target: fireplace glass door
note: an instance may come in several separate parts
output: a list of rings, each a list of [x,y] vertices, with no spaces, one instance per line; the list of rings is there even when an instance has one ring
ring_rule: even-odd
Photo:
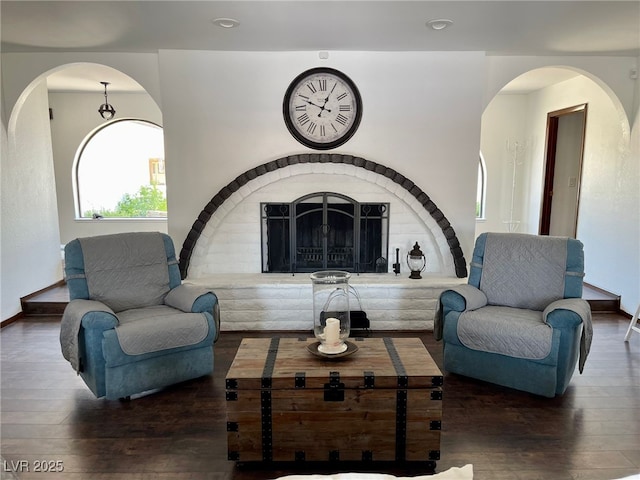
[[[355,206],[353,202],[332,194],[324,194],[317,196],[307,197],[294,203],[295,217],[295,261],[296,271],[315,271],[325,269],[344,269],[350,271],[355,271]]]
[[[324,192],[305,196],[290,204],[274,203],[261,203],[262,215],[262,242],[263,272],[310,272],[327,269],[336,269],[354,272],[387,272],[388,203],[361,204],[350,198],[340,194]]]

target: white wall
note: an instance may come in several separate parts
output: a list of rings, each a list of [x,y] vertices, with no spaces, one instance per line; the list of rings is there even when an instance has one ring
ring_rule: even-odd
[[[4,261],[4,237],[1,233],[5,231],[4,198],[0,195],[0,321],[13,316],[13,312],[15,305],[14,300],[8,296],[5,302],[3,285],[4,283],[5,271],[3,267]],[[0,194],[4,191],[4,186],[1,181],[4,177],[4,172],[8,167],[8,145],[7,130],[4,122],[4,118],[1,119],[2,128],[0,132]]]
[[[478,220],[476,228],[476,236],[484,232],[510,232],[507,222],[511,219],[511,198],[513,179],[514,150],[516,143],[525,146],[528,142],[525,123],[527,107],[527,95],[497,95],[486,108],[482,116],[481,149],[486,165],[486,190],[485,215],[483,220]],[[524,217],[523,206],[523,191],[525,181],[524,172],[524,164],[530,161],[530,147],[517,156],[515,176],[516,186],[514,198],[513,221],[522,222]],[[527,226],[519,223],[516,232],[527,232]]]
[[[363,116],[359,129],[350,141],[334,151],[360,156],[394,169],[414,181],[442,209],[454,228],[465,252],[470,252],[475,234],[475,192],[480,131],[481,100],[483,89],[484,54],[480,53],[386,52],[331,52],[328,62],[319,60],[316,52],[219,52],[161,51],[159,57],[165,133],[168,183],[169,233],[175,239],[184,239],[197,215],[218,190],[245,171],[265,162],[292,154],[311,151],[292,138],[283,122],[282,103],[284,94],[291,81],[304,70],[320,65],[336,68],[349,75],[359,88],[363,101]]]
[[[78,148],[89,133],[106,122],[97,114],[97,108],[104,100],[103,96],[90,93],[49,93],[49,104],[53,111],[53,119],[50,124],[55,166],[55,181],[57,188],[60,243],[65,244],[74,238],[130,231],[167,231],[167,219],[105,219],[99,220],[77,219],[74,200],[73,177],[75,173],[74,162]],[[137,118],[147,120],[162,125],[162,113],[152,98],[147,93],[133,94],[115,93],[109,95],[109,101],[116,109],[116,119],[128,118]]]
[[[40,82],[19,106],[20,114],[8,127],[6,147],[3,139],[1,187],[2,196],[0,221],[1,229],[0,253],[1,265],[1,309],[2,319],[10,318],[20,312],[20,298],[52,284],[62,278],[56,203],[56,196],[49,124],[47,90],[44,82]]]
[[[281,101],[288,84],[300,71],[320,65],[333,66],[350,75],[360,87],[364,103],[364,116],[357,134],[338,151],[361,156],[393,168],[416,181],[446,214],[460,238],[467,261],[470,257],[475,231],[475,192],[482,109],[505,84],[520,74],[539,67],[565,65],[598,77],[608,90],[618,95],[620,111],[637,113],[640,96],[638,82],[629,79],[629,69],[638,64],[638,58],[612,57],[485,57],[482,52],[459,53],[453,52],[330,52],[329,61],[320,61],[315,52],[246,53],[224,52],[163,51],[157,54],[83,53],[44,54],[2,54],[2,101],[5,126],[25,89],[42,74],[66,64],[81,62],[101,63],[118,69],[141,83],[163,111],[168,169],[169,231],[178,248],[201,209],[219,189],[241,173],[263,162],[307,150],[290,136],[282,120]],[[636,120],[631,143],[602,157],[607,159],[606,186],[590,185],[588,192],[596,196],[593,217],[593,224],[581,225],[579,234],[594,235],[589,254],[589,277],[594,284],[623,295],[625,310],[632,311],[640,300],[638,284],[638,198],[629,193],[638,187],[639,132]],[[60,279],[58,225],[41,225],[38,234],[24,242],[21,216],[5,213],[7,203],[19,198],[25,207],[41,197],[40,184],[24,182],[24,176],[47,159],[51,152],[15,152],[10,145],[24,135],[34,135],[34,150],[41,140],[39,129],[49,122],[29,116],[22,121],[34,123],[18,133],[8,132],[8,154],[2,156],[2,297],[15,307],[19,297]],[[48,258],[29,272],[30,282],[25,292],[13,292],[17,273],[13,260],[28,255],[33,242],[47,242]],[[3,300],[2,319],[14,314],[15,308],[6,308]],[[601,200],[615,203],[615,208],[604,213]],[[46,117],[47,102],[44,98],[39,115]],[[56,204],[55,195],[50,196],[46,208]],[[612,279],[614,267],[607,267],[608,261],[620,268]],[[622,196],[616,196],[617,189],[625,189]]]
[[[331,192],[345,195],[359,202],[389,202],[388,251],[382,253],[388,262],[388,271],[392,273],[396,247],[402,264],[406,266],[405,259],[417,241],[426,258],[425,272],[455,278],[455,266],[446,237],[436,222],[416,199],[408,191],[384,176],[352,165],[325,163],[306,163],[289,166],[260,176],[239,189],[216,211],[207,224],[197,242],[189,266],[189,280],[224,273],[260,273],[262,265],[261,202],[292,202],[304,195],[315,192]]]
[[[532,95],[530,115],[531,135],[539,140],[534,155],[533,175],[541,182],[533,182],[536,186],[534,191],[542,191],[541,181],[544,164],[544,141],[547,112],[583,103],[588,103],[577,237],[585,244],[586,281],[594,285],[622,296],[623,307],[628,312],[633,312],[640,298],[640,225],[638,215],[640,203],[640,158],[632,156],[628,123],[612,103],[608,95],[590,80],[583,77],[578,77],[540,91]],[[540,203],[535,201],[529,214],[532,219],[539,217]]]
[[[487,223],[478,225],[478,231],[489,231],[500,226],[496,219],[502,206],[508,202],[511,187],[504,183],[496,190],[498,179],[504,176],[504,164],[493,160],[489,152],[496,151],[495,156],[504,155],[504,137],[516,129],[529,146],[522,173],[523,183],[517,188],[523,220],[519,232],[538,233],[543,183],[547,113],[583,103],[588,103],[582,179],[578,219],[577,237],[585,244],[586,282],[622,296],[622,309],[632,314],[640,301],[640,182],[639,127],[636,123],[632,133],[625,115],[599,85],[584,76],[580,76],[525,96],[499,95],[489,104],[483,116],[482,148],[487,162],[489,179],[496,177],[494,182],[488,187],[488,198],[501,197],[501,202],[492,201],[487,208]]]

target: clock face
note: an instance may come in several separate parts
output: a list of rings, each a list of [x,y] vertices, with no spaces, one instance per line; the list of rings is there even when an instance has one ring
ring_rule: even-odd
[[[285,94],[283,105],[283,113],[285,122],[290,132],[298,141],[307,146],[316,149],[331,149],[343,144],[354,134],[359,125],[362,113],[362,105],[360,95],[354,83],[344,74],[334,69],[319,67],[307,71],[296,77],[287,90]]]

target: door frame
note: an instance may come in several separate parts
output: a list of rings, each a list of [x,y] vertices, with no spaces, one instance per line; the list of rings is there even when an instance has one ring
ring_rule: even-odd
[[[582,136],[580,144],[580,156],[576,190],[577,198],[575,220],[573,227],[574,238],[577,232],[578,215],[580,199],[581,181],[583,167],[584,151],[587,117],[588,104],[586,103],[547,113],[547,119],[545,149],[545,159],[544,178],[539,228],[539,235],[549,235],[550,229],[554,181],[557,147],[559,118],[563,116],[579,112],[583,114]]]

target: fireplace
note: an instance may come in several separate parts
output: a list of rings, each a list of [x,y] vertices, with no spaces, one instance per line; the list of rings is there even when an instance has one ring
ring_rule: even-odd
[[[466,262],[454,230],[444,214],[427,195],[410,180],[391,168],[362,158],[348,155],[311,153],[283,157],[245,171],[216,193],[199,214],[185,240],[180,253],[180,269],[185,282],[198,285],[214,291],[221,303],[222,330],[310,330],[313,325],[311,285],[308,273],[290,273],[288,262],[302,271],[320,266],[350,268],[355,272],[351,279],[374,330],[422,330],[431,328],[440,293],[445,289],[464,283],[467,273]],[[426,256],[427,266],[421,280],[411,280],[405,263],[397,276],[390,268],[398,250],[403,259],[417,240]],[[291,233],[298,230],[295,213],[310,213],[308,233],[299,239]],[[371,234],[380,238],[374,242],[363,238]],[[389,252],[394,252],[392,263],[388,261]]]
[[[388,272],[389,202],[369,202],[361,203],[345,195],[328,192],[306,194],[290,203],[261,203],[262,273],[283,273],[312,272],[325,269],[335,269],[358,273],[384,273]]]
[[[389,252],[399,252],[400,258],[404,258],[415,242],[419,243],[427,259],[425,274],[462,278],[467,276],[466,262],[454,230],[444,214],[427,195],[410,180],[391,168],[365,159],[348,155],[312,153],[288,156],[260,165],[241,174],[215,194],[199,214],[185,240],[180,253],[180,268],[183,278],[193,280],[216,275],[253,274],[277,276],[276,272],[308,271],[334,267],[339,259],[341,267],[357,273],[385,271],[392,274]],[[292,238],[292,232],[297,230],[295,208],[321,211],[327,194],[327,215],[331,212],[355,224],[353,233],[341,232],[339,237],[329,242],[335,226],[323,220],[316,222],[316,228],[307,239]],[[380,244],[364,239],[373,233],[381,238]],[[265,222],[277,230],[266,233]],[[267,204],[271,206],[268,213],[263,210]],[[323,244],[326,235],[328,245]],[[344,230],[343,225],[336,230]]]

